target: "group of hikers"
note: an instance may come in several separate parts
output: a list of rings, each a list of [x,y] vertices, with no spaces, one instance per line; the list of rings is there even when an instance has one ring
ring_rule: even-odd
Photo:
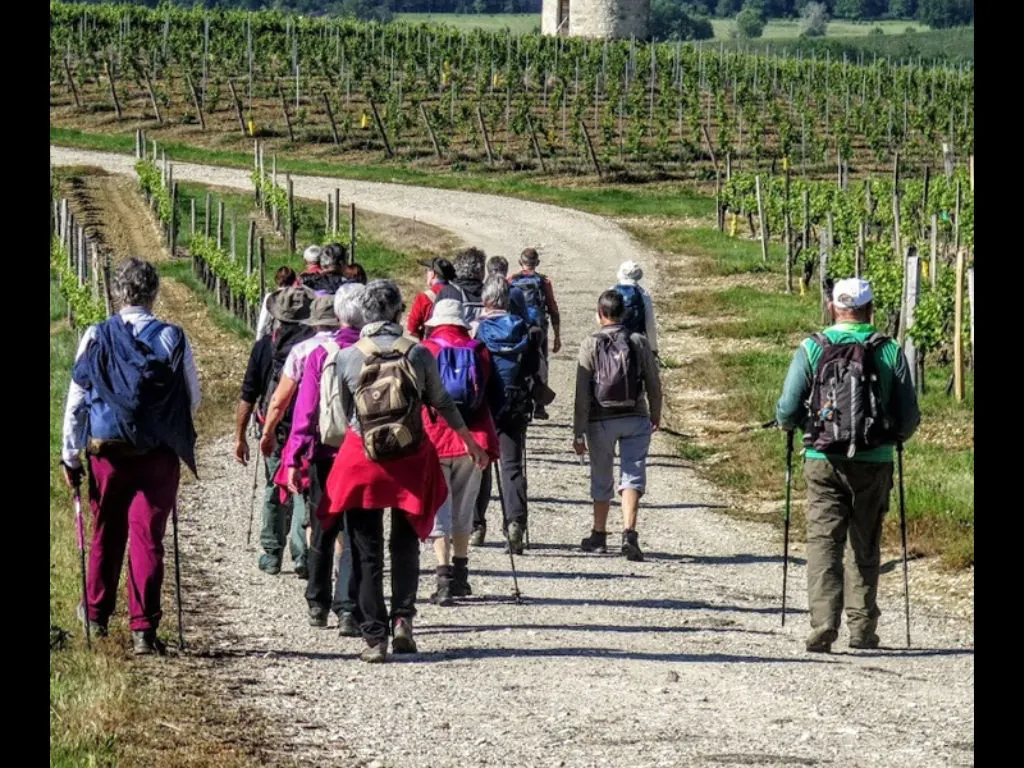
[[[345,246],[335,243],[306,248],[302,273],[281,266],[261,310],[236,412],[234,458],[243,465],[262,458],[264,488],[259,569],[280,575],[287,548],[296,575],[304,580],[310,626],[326,627],[333,611],[340,635],[364,640],[363,662],[378,663],[395,654],[416,653],[413,625],[419,583],[421,542],[430,541],[436,560],[436,583],[429,600],[442,607],[471,595],[469,549],[485,543],[491,492],[497,487],[506,552],[520,556],[529,546],[526,441],[533,420],[544,420],[555,393],[548,385],[548,354],[561,350],[561,324],[552,281],[540,273],[537,249],[522,250],[519,270],[510,276],[508,260],[471,248],[423,263],[427,283],[408,309],[394,280],[369,280],[360,265],[347,263]],[[87,330],[78,349],[66,406],[61,459],[68,484],[77,489],[85,472],[81,452],[87,455],[93,535],[80,619],[97,635],[106,635],[127,544],[130,626],[135,654],[164,653],[159,636],[165,528],[176,502],[180,460],[196,473],[194,416],[201,398],[192,350],[182,329],[152,316],[160,280],[152,264],[133,258],[122,263],[115,280],[119,313]],[[808,582],[812,630],[808,651],[829,651],[845,604],[853,647],[875,647],[880,533],[892,479],[892,444],[910,438],[920,418],[901,347],[873,330],[870,285],[856,278],[837,283],[831,305],[837,323],[798,348],[776,414],[781,427],[806,429],[808,494]],[[576,369],[572,450],[590,457],[591,532],[579,543],[583,552],[608,553],[608,514],[617,490],[624,520],[619,552],[630,561],[644,560],[636,528],[652,435],[662,421],[662,401],[654,304],[640,284],[644,270],[629,260],[596,302],[597,329],[582,339]],[[390,510],[391,608],[384,598],[384,510]],[[844,577],[843,552],[848,538],[853,555]],[[249,433],[256,431],[260,457],[250,453]]]

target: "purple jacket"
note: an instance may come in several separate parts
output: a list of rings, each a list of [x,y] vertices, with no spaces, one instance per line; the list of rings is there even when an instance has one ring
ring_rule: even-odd
[[[298,389],[293,412],[291,430],[281,456],[281,467],[285,470],[291,467],[302,467],[310,461],[334,458],[338,449],[320,444],[318,431],[319,417],[320,383],[327,352],[323,346],[319,346],[308,355]],[[343,328],[335,333],[333,339],[342,350],[359,341],[360,330],[351,328]]]

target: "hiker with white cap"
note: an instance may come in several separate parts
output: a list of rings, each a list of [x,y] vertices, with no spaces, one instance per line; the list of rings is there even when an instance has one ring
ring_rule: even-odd
[[[617,276],[618,284],[611,287],[622,295],[627,312],[621,324],[630,332],[644,335],[652,352],[658,355],[657,330],[652,298],[639,284],[644,275],[642,267],[636,261],[628,260],[620,265]]]
[[[805,644],[808,652],[828,652],[837,638],[844,607],[849,625],[851,648],[875,648],[879,645],[877,592],[882,527],[893,483],[893,446],[911,438],[921,419],[907,361],[899,345],[872,326],[873,292],[867,280],[851,278],[835,282],[828,307],[835,324],[801,342],[792,360],[776,410],[776,421],[783,430],[803,429],[805,452],[807,568],[811,632]],[[844,551],[848,548],[852,553],[844,571]]]
[[[424,323],[429,336],[422,343],[436,358],[441,381],[460,413],[475,442],[483,448],[491,462],[499,458],[499,440],[491,413],[500,411],[505,392],[495,375],[490,352],[484,343],[471,338],[462,303],[453,299],[439,299],[430,318]],[[425,407],[423,421],[426,434],[435,447],[449,491],[448,499],[438,511],[430,537],[437,557],[437,587],[430,600],[441,606],[451,605],[454,598],[472,595],[468,579],[468,550],[483,471],[474,461],[463,438],[443,419],[431,418]]]

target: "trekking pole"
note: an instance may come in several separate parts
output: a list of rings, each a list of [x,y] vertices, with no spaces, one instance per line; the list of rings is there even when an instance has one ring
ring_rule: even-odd
[[[73,490],[73,496],[78,549],[79,553],[82,590],[82,603],[84,614],[84,629],[87,649],[91,650],[91,633],[88,606],[85,548],[84,525],[81,506],[80,486],[76,483]]]
[[[509,543],[509,552],[514,584],[514,594],[516,605],[522,605],[522,597],[519,589],[516,569],[511,545]],[[494,468],[499,499],[503,520],[507,520],[505,508],[505,503],[501,481],[501,475],[497,463],[493,463]]]
[[[902,545],[906,627],[906,644],[909,649],[911,645],[910,628],[910,613],[907,542],[906,515],[904,493],[903,443],[899,441],[897,446],[899,481],[900,524]]]
[[[174,548],[175,572],[175,585],[177,609],[179,644],[179,649],[182,653],[185,649],[183,618],[183,611],[181,591],[180,552],[179,547],[177,502],[172,510],[173,544]]]
[[[781,624],[785,627],[788,566],[788,552],[790,519],[791,497],[792,463],[794,444],[794,433],[791,429],[787,434],[785,484],[784,538],[782,599]]]
[[[251,537],[253,525],[256,502],[256,496],[258,484],[259,465],[262,454],[257,447],[257,455],[254,464],[254,472],[251,498],[249,522],[246,545],[247,549],[251,549]]]

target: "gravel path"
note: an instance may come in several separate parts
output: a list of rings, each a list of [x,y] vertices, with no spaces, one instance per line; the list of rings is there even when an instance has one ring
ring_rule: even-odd
[[[508,557],[493,543],[471,553],[471,578],[476,596],[453,609],[430,606],[432,555],[424,550],[417,635],[421,653],[375,668],[354,661],[362,642],[306,626],[302,584],[287,571],[275,578],[258,572],[255,552],[244,550],[252,474],[231,462],[228,440],[214,441],[202,452],[201,482],[184,487],[181,509],[185,554],[204,575],[189,592],[195,650],[220,657],[216,685],[232,692],[231,705],[261,710],[278,734],[277,743],[260,745],[267,761],[346,766],[604,766],[753,765],[920,766],[973,765],[973,623],[932,601],[914,603],[913,650],[904,650],[900,567],[888,567],[883,577],[881,635],[887,651],[846,651],[844,632],[830,657],[804,653],[806,599],[800,547],[790,571],[790,621],[779,627],[780,536],[767,526],[733,520],[714,512],[715,495],[661,436],[656,438],[639,528],[648,561],[634,564],[614,556],[587,556],[574,549],[589,527],[586,474],[571,455],[569,424],[575,350],[593,324],[593,302],[626,257],[646,261],[651,292],[659,292],[652,262],[618,226],[600,217],[512,199],[414,187],[295,177],[296,194],[319,198],[341,185],[343,199],[382,213],[412,217],[442,227],[490,252],[513,256],[526,244],[538,246],[562,307],[565,350],[552,358],[552,385],[559,393],[549,422],[532,428],[529,440],[532,548],[517,563],[525,605],[513,605]],[[175,179],[247,188],[247,172],[175,164]],[[130,157],[51,148],[51,161],[130,172]],[[493,531],[499,516],[495,500],[489,513]]]

